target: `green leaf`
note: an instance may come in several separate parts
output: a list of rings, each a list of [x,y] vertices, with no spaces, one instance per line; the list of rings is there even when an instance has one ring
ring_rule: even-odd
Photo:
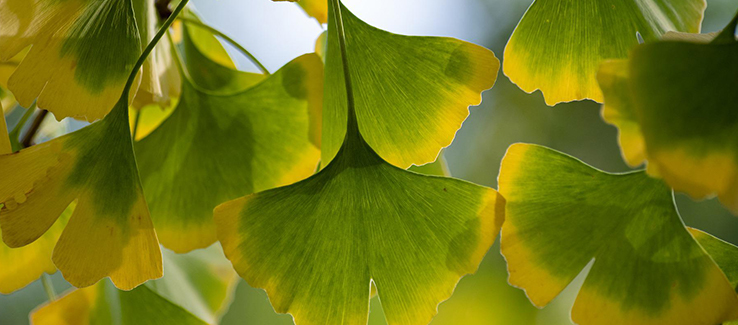
[[[427,324],[436,313],[438,304],[449,297],[460,277],[475,271],[497,235],[503,216],[504,201],[494,190],[455,179],[421,175],[395,167],[381,158],[364,139],[360,132],[353,98],[343,97],[346,102],[336,104],[335,109],[344,108],[347,124],[343,143],[333,159],[316,174],[295,184],[249,195],[220,205],[214,211],[218,238],[237,272],[253,287],[265,289],[276,312],[292,314],[297,324],[366,324],[370,297],[375,286],[389,324]],[[326,65],[334,68],[350,61],[331,43],[345,39],[334,36],[329,42]],[[347,73],[343,90],[352,94]]]
[[[189,80],[194,81],[195,85],[205,90],[221,94],[230,94],[250,88],[263,80],[265,75],[238,71],[225,49],[212,33],[195,25],[188,25],[183,26],[181,47],[183,52],[182,56],[189,75]],[[187,13],[190,19],[200,20],[193,14]]]
[[[450,38],[402,36],[377,29],[363,22],[344,8],[344,20],[350,69],[355,84],[354,89],[358,122],[365,139],[383,159],[396,166],[406,168],[413,164],[420,165],[435,161],[441,149],[451,143],[456,132],[469,114],[468,106],[481,103],[481,92],[492,87],[500,64],[492,52],[480,46]],[[329,24],[328,54],[326,71],[323,125],[322,160],[324,167],[336,155],[345,136],[346,130],[346,94],[337,46],[335,24]]]
[[[120,288],[129,290],[146,281],[161,276],[161,254],[141,188],[128,127],[127,98],[121,98],[112,112],[101,121],[69,134],[15,153],[0,155],[0,223],[3,241],[10,247],[21,247],[35,242],[46,233],[73,200],[77,205],[54,248],[52,260],[70,283],[78,287],[90,286],[107,275]]]
[[[72,0],[63,1],[47,0],[3,0],[0,4],[0,60],[6,62],[31,44],[30,50],[8,81],[8,86],[22,106],[27,107],[38,97],[38,106],[52,112],[59,120],[69,116],[90,121],[101,118],[106,115],[118,100],[125,84],[128,74],[142,50],[142,43],[152,36],[150,32],[156,22],[152,12],[153,0],[124,0],[102,1]],[[148,62],[144,74],[144,86],[154,91],[157,87],[150,70],[151,66]],[[141,37],[136,24],[137,15],[140,21],[140,27],[148,26]],[[148,11],[134,14],[134,8]]]
[[[594,259],[591,268],[573,306],[571,318],[577,324],[714,324],[738,318],[738,297],[720,269],[687,232],[675,208],[671,190],[660,181],[649,177],[642,171],[623,174],[609,174],[593,168],[567,155],[536,145],[517,144],[510,147],[502,163],[499,180],[500,194],[506,198],[506,220],[501,233],[501,250],[508,263],[509,283],[525,290],[530,300],[537,306],[545,306],[555,297]]]
[[[738,104],[738,94],[735,90],[735,83],[738,78],[738,43],[734,36],[726,42],[710,42],[714,35],[668,34],[668,38],[662,41],[641,45],[634,49],[628,60],[614,60],[603,63],[599,75],[599,81],[605,95],[605,103],[602,113],[605,120],[619,128],[622,153],[632,167],[648,161],[648,174],[661,177],[675,190],[684,191],[696,198],[717,194],[723,204],[738,214],[738,144],[734,140],[738,134],[738,115],[733,108]]]
[[[209,246],[217,240],[211,211],[218,204],[253,192],[293,183],[313,174],[319,159],[319,150],[310,141],[319,138],[311,121],[320,120],[313,113],[322,106],[322,63],[316,54],[309,54],[297,58],[269,77],[231,70],[212,61],[199,51],[186,29],[183,45],[185,52],[187,70],[193,78],[184,78],[181,98],[174,112],[154,131],[135,145],[146,197],[159,238],[164,246],[180,253]]]
[[[209,249],[184,255],[178,255],[165,250],[164,257],[166,271],[163,278],[149,282],[130,291],[117,290],[109,281],[101,281],[95,286],[74,290],[57,300],[42,306],[31,314],[31,321],[35,324],[103,325],[110,324],[130,325],[149,324],[216,324],[229,305],[237,277],[225,260],[213,258],[215,254],[222,254],[217,245]]]
[[[437,304],[450,296],[459,278],[474,271],[496,237],[502,218],[503,201],[493,190],[458,180],[426,176],[402,170],[386,163],[361,141],[344,146],[333,161],[316,175],[293,185],[258,193],[220,205],[214,210],[219,239],[226,254],[242,277],[252,286],[266,289],[275,310],[281,313],[291,313],[298,324],[366,324],[371,282],[375,284],[389,324],[427,324],[435,314]]]
[[[540,88],[544,96],[546,103],[551,106],[561,102],[586,99],[602,102],[603,96],[597,84],[596,75],[600,63],[605,59],[625,58],[632,47],[638,44],[637,33],[647,42],[656,40],[667,31],[699,32],[706,4],[704,0],[612,0],[608,1],[592,0],[535,0],[516,27],[505,49],[503,68],[505,74],[523,90],[530,93]]]
[[[697,229],[692,228],[688,228],[692,235],[719,266],[725,274],[734,288],[738,288],[738,247],[717,238],[707,233]],[[724,325],[738,325],[738,320],[736,321],[723,322]]]

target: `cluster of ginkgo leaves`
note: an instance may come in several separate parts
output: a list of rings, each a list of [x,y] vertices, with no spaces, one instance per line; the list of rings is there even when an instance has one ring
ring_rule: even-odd
[[[605,173],[562,153],[536,145],[516,144],[508,149],[499,174],[499,191],[448,177],[441,154],[485,91],[494,85],[500,64],[491,50],[453,38],[402,36],[369,26],[336,0],[300,0],[299,5],[328,29],[317,41],[316,52],[296,58],[272,74],[232,39],[200,21],[184,0],[176,2],[145,0],[0,0],[0,62],[0,103],[28,108],[20,124],[8,134],[4,117],[0,119],[0,293],[10,293],[57,269],[77,289],[37,309],[30,317],[35,324],[216,324],[227,306],[238,274],[252,286],[265,289],[276,312],[292,314],[296,324],[366,324],[371,295],[380,296],[388,324],[428,324],[461,277],[474,272],[500,232],[511,285],[523,288],[535,306],[548,305],[587,265],[591,266],[572,309],[572,321],[581,324],[720,324],[738,319],[738,248],[701,231],[685,227],[673,202],[673,189],[701,198],[715,194],[733,213],[738,213],[738,16],[720,33],[698,34],[706,3],[702,0],[535,0],[514,31],[504,52],[503,72],[524,91],[541,90],[548,104],[585,99],[603,102],[602,119],[618,127],[623,158],[634,168],[647,162],[646,170],[622,174]],[[94,122],[79,130],[32,146],[37,124],[22,142],[18,134],[36,108],[39,123],[48,111],[58,119],[73,118]],[[261,74],[238,71],[216,36],[231,43],[260,67]],[[225,254],[232,266],[212,257]]]

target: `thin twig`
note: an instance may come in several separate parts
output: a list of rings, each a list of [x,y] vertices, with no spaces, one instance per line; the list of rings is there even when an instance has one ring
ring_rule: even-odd
[[[222,38],[235,47],[255,65],[261,70],[263,74],[267,75],[271,74],[269,72],[263,64],[246,49],[234,40],[228,36],[216,29],[197,20],[185,17],[178,17],[178,19],[188,24],[191,24],[200,28],[202,28]]]
[[[47,273],[43,273],[42,277],[41,278],[42,284],[49,300],[50,302],[56,300],[56,293],[52,283],[50,277]]]
[[[48,110],[41,109],[34,119],[28,131],[24,135],[21,141],[21,145],[25,148],[29,147],[33,144],[33,140],[41,126],[48,113]]]

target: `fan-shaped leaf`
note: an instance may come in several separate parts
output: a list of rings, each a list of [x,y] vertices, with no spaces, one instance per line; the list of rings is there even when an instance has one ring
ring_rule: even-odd
[[[451,143],[456,132],[469,114],[468,106],[479,104],[481,100],[481,92],[492,87],[500,64],[492,52],[480,46],[450,38],[401,36],[377,29],[363,22],[344,8],[345,31],[348,44],[347,48],[352,77],[361,81],[354,89],[358,122],[366,140],[384,160],[403,169],[413,164],[420,165],[436,160],[440,150]],[[329,24],[328,37],[328,55],[337,56],[326,60],[339,66],[326,65],[325,98],[323,127],[322,159],[324,167],[336,154],[346,134],[345,90],[336,40],[335,24]]]
[[[258,193],[226,203],[216,208],[215,215],[219,238],[226,254],[238,272],[253,286],[266,289],[277,312],[293,314],[297,324],[366,324],[371,281],[375,284],[389,324],[427,324],[435,314],[437,304],[450,296],[460,276],[474,272],[496,236],[502,219],[503,200],[492,190],[458,180],[424,176],[396,168],[383,161],[356,135],[348,135],[354,140],[348,140],[331,163],[316,175],[293,185]]]
[[[161,254],[139,182],[128,125],[127,98],[121,98],[111,114],[101,121],[69,134],[15,153],[0,155],[0,211],[0,223],[3,241],[11,247],[21,247],[37,241],[55,222],[72,201],[77,200],[77,205],[54,249],[52,260],[69,282],[78,287],[89,286],[108,275],[119,288],[131,289],[147,280],[161,276]]]
[[[500,192],[506,199],[506,220],[501,233],[501,250],[508,263],[509,282],[525,290],[530,300],[537,306],[545,306],[556,296],[594,259],[592,266],[572,309],[572,320],[579,324],[712,324],[738,318],[738,299],[731,285],[715,263],[687,232],[674,206],[671,190],[660,181],[649,177],[643,172],[611,174],[597,170],[571,157],[546,148],[532,145],[517,144],[510,147],[502,163],[499,180]]]
[[[637,32],[648,42],[655,40],[668,31],[699,32],[703,14],[706,4],[704,0],[570,0],[566,1],[552,0],[535,0],[516,27],[505,49],[503,68],[505,74],[524,91],[531,92],[539,89],[543,92],[547,105],[554,105],[560,102],[587,99],[602,102],[603,97],[596,80],[597,69],[602,60],[626,57],[629,49],[638,43]]]
[[[225,260],[212,258],[212,254],[223,254],[214,248],[185,255],[178,255],[165,251],[164,262],[166,271],[162,279],[151,281],[130,291],[117,290],[109,281],[102,281],[91,287],[73,290],[58,300],[42,306],[31,314],[31,321],[37,325],[56,324],[67,325],[103,325],[112,324],[131,325],[150,324],[154,325],[167,324],[215,324],[230,303],[230,296],[236,282],[237,277]]]
[[[421,175],[395,167],[382,159],[363,138],[351,99],[330,108],[336,111],[343,107],[346,125],[344,141],[334,158],[317,174],[295,184],[249,195],[220,205],[215,209],[214,216],[219,240],[237,272],[253,286],[266,289],[275,311],[292,314],[297,324],[366,324],[370,297],[375,286],[389,324],[427,324],[436,313],[437,304],[449,297],[461,276],[474,272],[494,240],[502,222],[504,201],[494,190],[455,179]],[[329,44],[326,63],[334,77],[344,76],[340,62],[349,60],[336,52],[338,47]],[[367,86],[378,80],[356,75],[357,86]]]
[[[46,0],[0,0],[0,61],[7,61],[30,45],[31,49],[10,78],[7,85],[22,106],[27,107],[38,97],[38,106],[49,110],[59,119],[69,116],[86,119],[91,121],[104,117],[118,100],[129,72],[142,50],[142,43],[152,36],[151,29],[156,23],[153,16],[153,0],[114,0],[102,1],[72,0],[61,1]],[[149,61],[144,77],[144,85],[155,92],[159,85],[148,69],[153,68]],[[147,26],[140,36],[136,23],[136,17],[140,22],[139,27]],[[147,11],[135,14],[133,8]]]
[[[292,183],[313,174],[319,159],[319,150],[310,143],[312,114],[322,104],[322,63],[316,54],[309,54],[295,59],[273,75],[251,88],[233,94],[233,90],[246,88],[263,79],[263,76],[234,71],[211,61],[200,52],[185,33],[184,42],[188,71],[197,77],[198,87],[185,77],[180,101],[171,116],[151,134],[135,145],[146,195],[157,231],[163,245],[178,252],[183,252],[208,246],[217,240],[211,211],[217,204],[257,191]],[[220,91],[227,90],[232,94],[216,94],[202,88]]]
[[[738,214],[738,147],[735,139],[738,134],[738,112],[734,109],[738,103],[738,94],[735,90],[735,85],[738,80],[738,43],[732,35],[724,42],[707,42],[706,37],[689,34],[670,34],[667,40],[638,46],[632,53],[629,60],[615,60],[604,63],[600,69],[599,80],[605,94],[606,101],[602,113],[605,120],[619,127],[622,152],[628,164],[635,166],[648,159],[648,170],[650,174],[662,177],[674,189],[687,192],[694,197],[699,198],[716,193],[722,202],[734,212]]]

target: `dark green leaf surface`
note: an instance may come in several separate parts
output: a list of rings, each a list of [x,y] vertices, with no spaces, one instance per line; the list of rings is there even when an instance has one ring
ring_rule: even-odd
[[[316,54],[304,55],[290,62],[277,72],[255,85],[263,76],[235,71],[217,64],[201,53],[185,31],[184,44],[188,70],[196,78],[197,85],[187,77],[182,82],[182,95],[175,111],[154,131],[135,145],[146,196],[159,237],[163,245],[180,253],[208,246],[217,240],[211,210],[218,204],[249,193],[288,184],[307,177],[314,172],[319,158],[319,151],[310,140],[313,129],[314,112],[321,106],[322,86],[322,63]]]
[[[734,212],[738,212],[738,141],[738,105],[738,92],[734,90],[738,79],[738,43],[732,33],[736,29],[734,25],[726,31],[727,40],[709,42],[715,35],[668,34],[665,40],[639,46],[633,50],[629,60],[610,61],[603,64],[599,78],[607,99],[602,113],[606,120],[620,128],[622,152],[629,164],[637,165],[648,159],[648,173],[663,178],[674,189],[686,192],[697,199],[716,194],[725,205]]]
[[[649,177],[643,171],[624,174],[610,174],[595,169],[567,155],[536,145],[517,144],[510,147],[503,161],[499,180],[500,192],[506,199],[506,221],[502,228],[501,250],[507,261],[510,284],[523,288],[536,306],[545,306],[556,296],[594,259],[591,268],[573,306],[571,319],[578,324],[713,324],[738,318],[738,298],[722,271],[687,232],[674,206],[671,190],[660,181]]]

